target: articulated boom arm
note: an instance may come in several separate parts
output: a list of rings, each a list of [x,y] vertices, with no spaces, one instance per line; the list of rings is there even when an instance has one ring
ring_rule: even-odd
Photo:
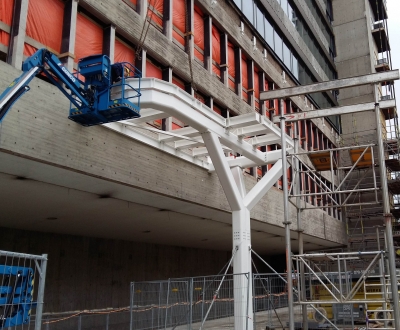
[[[70,114],[68,118],[84,126],[88,126],[127,119],[140,117],[140,89],[135,89],[126,82],[126,78],[140,78],[141,74],[135,67],[128,63],[118,63],[111,65],[110,59],[104,55],[95,55],[84,58],[79,61],[77,74],[74,75],[66,69],[55,55],[46,49],[40,49],[25,61],[22,66],[23,74],[14,80],[0,96],[0,123],[13,104],[26,92],[30,89],[28,85],[33,78],[40,73],[44,73],[47,77],[71,102]],[[124,98],[127,90],[134,91],[129,98]]]

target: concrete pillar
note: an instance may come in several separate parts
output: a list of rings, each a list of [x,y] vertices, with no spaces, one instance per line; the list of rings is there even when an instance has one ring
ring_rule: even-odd
[[[228,73],[228,35],[225,33],[221,33],[221,60],[221,66],[220,64],[221,70],[221,80],[224,85],[228,87],[229,85],[228,78],[229,80]]]
[[[61,50],[60,59],[61,61],[71,73],[73,71],[74,61],[74,52],[76,33],[77,14],[78,0],[69,0],[65,3],[64,12],[63,22],[62,37]]]
[[[187,36],[186,41],[186,50],[188,53],[191,59],[194,59],[194,7],[194,0],[185,0],[185,4],[187,7],[187,21],[186,25],[187,30],[186,32]]]
[[[148,1],[146,0],[138,0],[137,3],[137,10],[138,14],[143,18],[141,19],[145,19],[146,15],[147,15],[147,11]]]
[[[142,77],[146,77],[146,60],[147,54],[146,50],[142,49],[141,48],[139,56],[136,59],[136,66],[142,73]]]
[[[166,37],[171,41],[172,41],[173,31],[173,14],[172,16],[173,10],[173,0],[162,0],[164,1],[163,6],[163,32]]]
[[[236,92],[240,98],[241,99],[243,99],[242,92],[242,60],[241,62],[242,56],[242,51],[240,47],[236,47],[234,51],[235,51],[235,82]]]
[[[116,27],[112,24],[104,28],[103,37],[103,54],[107,55],[110,59],[112,64],[113,62],[114,64],[115,48],[115,33]]]
[[[167,67],[163,69],[162,74],[162,79],[165,81],[172,83],[172,73],[173,71],[171,67]],[[167,131],[172,131],[172,117],[170,117],[162,119],[162,130]]]
[[[204,18],[204,25],[205,29],[204,36],[204,66],[211,75],[212,71],[212,17],[208,16]]]
[[[256,76],[255,79],[259,79],[259,84],[260,92],[265,91],[265,74],[261,69],[260,71],[257,78]],[[263,102],[259,101],[260,112],[264,117],[266,114],[267,108],[264,100]]]
[[[254,111],[255,109],[255,103],[254,78],[255,80],[254,73],[254,61],[252,60],[248,60],[247,63],[247,69],[248,85],[247,100],[248,102],[251,106]]]
[[[9,43],[7,62],[16,68],[21,70],[23,60],[23,56],[24,44],[26,33],[26,29],[28,10],[28,0],[15,0],[14,4],[13,13],[13,17],[11,26],[10,37],[10,45]]]

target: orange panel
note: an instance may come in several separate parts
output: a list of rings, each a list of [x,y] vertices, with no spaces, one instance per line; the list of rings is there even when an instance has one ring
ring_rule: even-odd
[[[29,0],[26,32],[28,36],[59,53],[61,49],[62,31],[64,4],[59,0]]]
[[[182,36],[184,35],[186,30],[185,26],[186,26],[185,4],[185,0],[173,0],[173,25],[174,29],[177,29],[180,33],[176,32],[178,31],[173,31],[173,36],[177,41],[183,45],[185,45],[185,38]]]
[[[136,5],[137,4],[137,0],[130,0],[130,2]]]
[[[214,105],[213,104],[213,108],[214,112],[218,113],[220,116],[222,113],[222,112],[220,108],[218,106]]]
[[[194,16],[194,42],[197,47],[203,51],[203,52],[201,52],[197,49],[195,47],[195,56],[202,61],[204,60],[204,24],[203,14],[201,10],[196,6],[195,5]]]
[[[183,127],[173,122],[172,125],[172,130],[178,129]]]
[[[128,62],[134,64],[135,60],[135,53],[134,49],[133,49],[124,43],[117,39],[115,41],[115,47],[114,62]]]
[[[1,21],[10,26],[11,26],[12,22],[12,16],[13,12],[14,0],[0,0],[0,21]],[[9,36],[8,32],[0,31],[0,43],[7,46],[9,45]]]
[[[149,0],[149,5],[153,7],[153,11],[151,8],[148,9],[148,13],[147,14],[149,18],[159,26],[162,27],[163,25],[163,19],[162,21],[163,13],[163,0]]]
[[[218,65],[217,67],[214,63],[212,67],[214,73],[215,73],[219,76],[221,75],[219,66],[221,62],[221,46],[220,33],[217,28],[213,25],[212,26],[212,58]]]
[[[172,79],[172,83],[176,85],[182,89],[185,90],[185,88],[184,84],[181,80],[177,79],[174,76]]]
[[[38,49],[32,46],[25,43],[24,46],[24,52],[23,50],[24,55],[29,56],[33,55]]]
[[[360,149],[355,149],[349,150],[350,155],[352,163],[355,164],[359,159],[359,161],[356,166],[358,168],[362,168],[372,166],[372,157],[371,148],[368,148],[368,149],[362,157],[360,160],[360,158],[365,149],[366,148],[358,148]]]
[[[234,45],[230,42],[228,42],[228,72],[231,77],[235,78],[235,58]]]
[[[161,68],[158,67],[152,63],[148,61],[146,61],[146,77],[152,77],[160,79],[162,79],[162,72]]]
[[[247,60],[243,55],[242,58],[242,84],[243,88],[247,90],[248,88],[248,79],[247,64]]]
[[[98,54],[102,54],[103,34],[103,29],[92,21],[86,17],[79,13],[78,12],[77,19],[76,39],[75,46],[75,62],[77,62],[82,58],[91,55]]]
[[[259,80],[259,73],[257,68],[255,66],[254,71],[254,89],[255,103],[255,107],[258,109],[260,109],[259,100],[260,91]]]

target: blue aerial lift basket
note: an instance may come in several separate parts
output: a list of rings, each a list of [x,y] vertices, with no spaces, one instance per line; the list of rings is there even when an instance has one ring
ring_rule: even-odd
[[[70,73],[62,64],[56,55],[45,49],[41,49],[24,61],[22,68],[24,72],[20,77],[16,78],[0,96],[0,123],[15,101],[19,99],[23,94],[29,90],[29,83],[38,73],[44,73],[49,80],[71,101],[70,114],[68,118],[84,126],[90,126],[140,117],[140,83],[141,73],[132,64],[123,62],[112,64],[109,58],[104,55],[93,55],[81,59],[78,64],[78,70],[76,74]],[[130,78],[138,79],[137,88],[132,87],[129,83]]]

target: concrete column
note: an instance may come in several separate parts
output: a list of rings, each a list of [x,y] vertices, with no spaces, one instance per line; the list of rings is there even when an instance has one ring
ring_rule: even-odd
[[[21,70],[23,60],[23,56],[24,44],[26,33],[26,29],[28,10],[28,0],[15,0],[14,4],[13,13],[13,17],[11,26],[10,37],[10,45],[9,43],[7,62],[16,68]]]
[[[185,0],[185,4],[187,7],[187,18],[186,26],[187,30],[186,32],[187,36],[186,41],[186,50],[192,60],[194,57],[194,5],[194,0]]]
[[[221,66],[220,64],[221,70],[221,80],[224,85],[227,86],[229,85],[228,78],[229,80],[228,73],[228,35],[225,33],[221,33],[220,37],[221,41]]]
[[[63,21],[62,38],[60,59],[62,63],[66,66],[69,71],[73,72],[74,60],[74,52],[76,33],[77,14],[78,0],[68,0],[65,4]]]
[[[173,71],[171,67],[167,67],[163,69],[162,74],[162,79],[165,81],[172,83],[172,73]],[[162,119],[162,130],[167,131],[172,131],[172,117],[170,117]]]
[[[208,16],[204,18],[204,25],[205,29],[204,36],[204,65],[207,71],[211,74],[212,72],[212,17]]]
[[[141,19],[145,19],[146,15],[147,15],[147,11],[148,1],[146,0],[138,0],[137,3],[137,10],[138,14],[143,18]]]
[[[163,6],[163,32],[166,37],[171,41],[172,41],[173,31],[173,14],[172,16],[173,10],[173,0],[162,0],[164,1]]]
[[[248,87],[248,92],[247,94],[248,102],[251,106],[254,111],[255,109],[255,104],[254,79],[255,79],[254,74],[254,64],[253,60],[248,60],[247,63],[247,67]]]
[[[243,99],[242,94],[242,60],[241,62],[242,56],[242,51],[240,47],[236,47],[235,50],[235,80],[236,92],[240,98],[241,99]]]
[[[265,91],[265,73],[262,71],[260,71],[257,78],[256,76],[255,79],[259,79],[259,82],[260,92]],[[267,108],[265,104],[265,101],[259,101],[260,112],[264,117],[266,114]]]
[[[113,62],[114,64],[115,48],[115,32],[116,28],[114,25],[110,25],[105,28],[104,27],[103,38],[103,54],[107,55],[110,59],[112,64]]]
[[[135,65],[142,73],[142,77],[146,77],[146,60],[147,54],[146,50],[141,49],[140,52],[140,56],[138,57],[137,58],[135,63],[137,64]]]

